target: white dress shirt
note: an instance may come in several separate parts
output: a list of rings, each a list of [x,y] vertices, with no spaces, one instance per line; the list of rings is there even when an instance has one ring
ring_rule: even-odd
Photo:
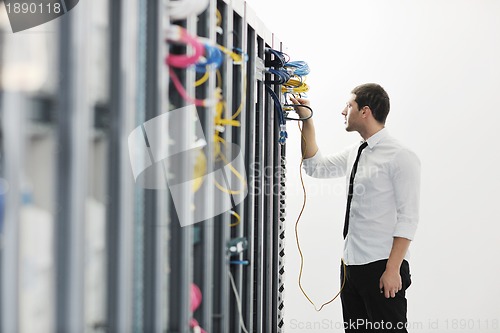
[[[359,265],[389,258],[392,247],[394,237],[401,237],[413,240],[416,230],[419,217],[420,171],[420,162],[416,154],[389,135],[388,131],[384,128],[367,139],[368,145],[361,154],[354,182],[353,196],[350,211],[349,228],[344,247],[344,262],[348,265]],[[350,175],[360,143],[356,144],[335,155],[323,156],[319,151],[312,157],[304,160],[303,165],[304,169],[308,175],[318,178],[332,178]],[[346,177],[347,187],[349,184],[349,177]],[[405,260],[410,256],[407,252]]]

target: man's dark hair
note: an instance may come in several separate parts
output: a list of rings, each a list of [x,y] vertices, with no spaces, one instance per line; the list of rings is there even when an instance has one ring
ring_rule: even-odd
[[[360,110],[365,106],[369,106],[375,119],[380,123],[385,124],[386,119],[390,109],[390,102],[389,97],[387,93],[384,88],[377,84],[373,83],[368,83],[357,86],[350,92],[356,95],[355,100]]]

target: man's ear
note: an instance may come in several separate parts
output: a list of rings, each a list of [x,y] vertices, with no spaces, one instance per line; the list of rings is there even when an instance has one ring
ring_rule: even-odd
[[[371,110],[369,106],[365,106],[361,109],[362,115],[363,118],[367,118],[370,114],[371,116]]]

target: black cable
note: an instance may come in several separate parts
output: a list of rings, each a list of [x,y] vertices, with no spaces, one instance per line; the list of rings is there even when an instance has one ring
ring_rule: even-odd
[[[307,117],[303,118],[299,118],[285,117],[285,120],[300,121],[308,120],[309,119],[313,116],[313,112],[312,108],[306,105],[300,104],[284,104],[285,107],[303,107],[309,109],[310,113],[311,114]]]
[[[288,62],[287,57],[290,58],[286,54],[280,51],[270,48],[266,48],[266,50],[265,51],[274,55],[274,59],[272,60],[266,60],[265,62],[265,66],[268,67],[272,67],[279,68],[284,67],[287,62]]]
[[[275,107],[279,122],[279,136],[278,141],[280,144],[284,144],[288,136],[286,129],[286,121],[285,114],[283,111],[281,103],[278,96],[268,84],[265,84],[265,88],[274,101]]]
[[[283,70],[270,68],[266,71],[269,73],[274,75],[278,78],[277,79],[271,80],[265,80],[266,85],[267,84],[275,84],[282,85],[289,81],[290,77],[289,73]]]

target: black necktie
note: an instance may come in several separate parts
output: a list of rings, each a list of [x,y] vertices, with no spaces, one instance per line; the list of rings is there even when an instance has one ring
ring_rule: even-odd
[[[355,175],[356,173],[359,160],[361,154],[363,149],[367,146],[367,142],[365,142],[359,147],[358,151],[357,156],[352,169],[350,177],[348,192],[347,205],[345,217],[345,222],[344,227],[343,234],[344,240],[346,237],[348,232],[349,224],[349,219],[351,203],[353,195],[353,188]]]

